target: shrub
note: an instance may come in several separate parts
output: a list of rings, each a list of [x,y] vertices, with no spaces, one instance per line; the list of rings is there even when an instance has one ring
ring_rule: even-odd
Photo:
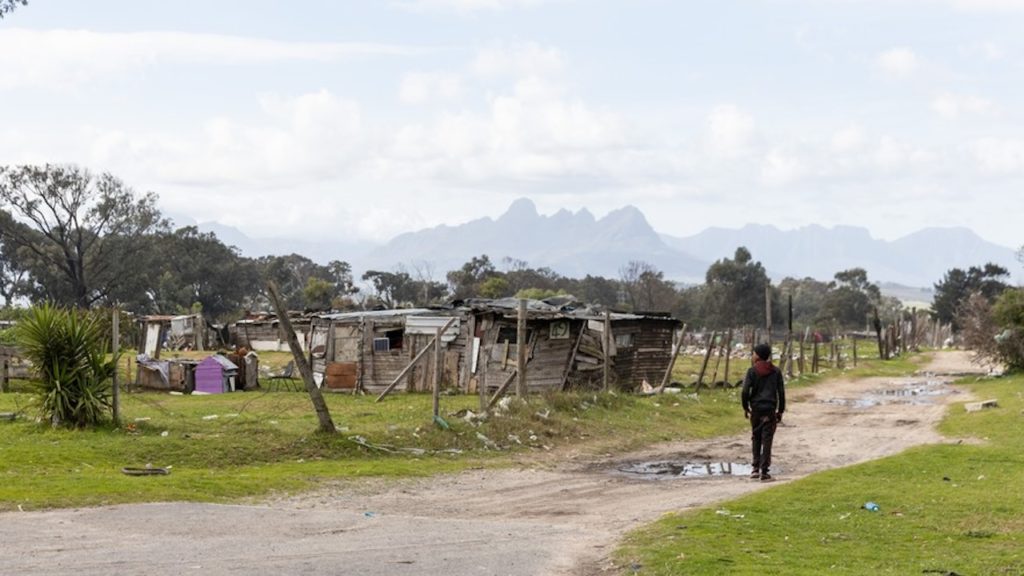
[[[39,375],[38,391],[40,396],[42,415],[55,426],[62,425],[81,427],[94,425],[100,422],[111,405],[111,378],[116,365],[114,360],[107,360],[107,339],[101,323],[94,316],[49,305],[42,305],[31,308],[14,329],[17,342],[24,356],[32,363]]]

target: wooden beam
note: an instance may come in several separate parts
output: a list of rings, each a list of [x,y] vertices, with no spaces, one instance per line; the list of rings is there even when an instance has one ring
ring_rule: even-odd
[[[603,372],[603,391],[610,391],[610,384],[611,342],[610,338],[611,334],[611,314],[610,310],[605,310],[604,327],[602,338],[604,359]]]
[[[488,409],[493,408],[494,405],[516,378],[517,374],[517,371],[513,370],[491,398],[487,405]]]
[[[713,331],[710,336],[708,341],[706,354],[705,353],[702,365],[698,378],[695,391],[699,391],[703,384],[703,380],[714,344],[717,332]]]
[[[277,286],[273,281],[268,281],[267,285],[268,291],[279,318],[279,328],[288,343],[297,367],[302,375],[305,386],[319,420],[319,431],[330,434],[336,434],[336,429],[320,390],[316,385],[311,367],[304,355],[286,311]]]
[[[528,392],[526,368],[527,356],[526,338],[527,330],[527,299],[519,299],[517,319],[517,369],[516,367],[517,378],[516,395],[521,398],[525,398]]]
[[[117,308],[114,308],[112,314],[112,356],[114,367],[112,378],[112,418],[115,425],[119,425],[120,421],[120,400],[118,374],[118,362],[120,350],[119,345],[120,336],[119,331],[119,312]]]
[[[571,352],[567,363],[563,371],[561,388],[564,392],[568,386],[568,379],[570,374],[584,334],[586,330],[587,321],[584,320],[581,326]]]
[[[379,402],[395,388],[399,382],[416,364],[420,360],[429,352],[438,340],[436,336],[428,342],[395,378],[376,399],[375,402]],[[443,334],[458,318],[453,317],[439,330]]]

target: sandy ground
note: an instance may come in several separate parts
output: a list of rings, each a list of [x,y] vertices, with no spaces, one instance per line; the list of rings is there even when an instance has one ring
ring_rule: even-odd
[[[717,474],[656,479],[623,472],[638,463],[661,462],[709,464],[736,463],[737,474],[748,460],[749,439],[747,434],[704,441],[663,444],[640,452],[601,459],[568,452],[527,467],[503,470],[477,470],[422,480],[345,484],[257,506],[234,506],[170,503],[0,514],[0,574],[207,574],[520,575],[590,575],[613,571],[607,557],[625,532],[670,512],[708,505],[771,486],[739,475]],[[818,471],[883,457],[920,444],[954,441],[940,437],[934,428],[949,403],[968,399],[948,384],[956,375],[980,372],[963,352],[940,353],[924,372],[913,377],[840,380],[789,393],[789,410],[777,433],[773,471],[778,484]]]

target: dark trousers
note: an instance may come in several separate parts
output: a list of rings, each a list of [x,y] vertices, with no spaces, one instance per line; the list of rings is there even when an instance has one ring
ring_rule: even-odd
[[[750,420],[752,431],[752,467],[764,473],[768,472],[771,462],[772,444],[777,425],[776,414],[774,410],[763,410],[753,409]]]

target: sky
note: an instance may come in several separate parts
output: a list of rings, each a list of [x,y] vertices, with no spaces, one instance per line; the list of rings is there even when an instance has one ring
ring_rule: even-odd
[[[175,0],[30,0],[0,21],[0,164],[71,163],[115,175],[137,190],[157,192],[162,210],[182,223],[215,221],[254,236],[382,242],[404,231],[501,215],[516,198],[530,197],[542,213],[587,208],[598,216],[626,205],[638,206],[658,232],[684,237],[714,226],[733,228],[756,222],[789,230],[809,225],[867,227],[875,238],[894,239],[929,226],[968,226],[986,240],[1016,248],[1024,243],[1024,0],[764,0],[760,1],[598,0]]]

